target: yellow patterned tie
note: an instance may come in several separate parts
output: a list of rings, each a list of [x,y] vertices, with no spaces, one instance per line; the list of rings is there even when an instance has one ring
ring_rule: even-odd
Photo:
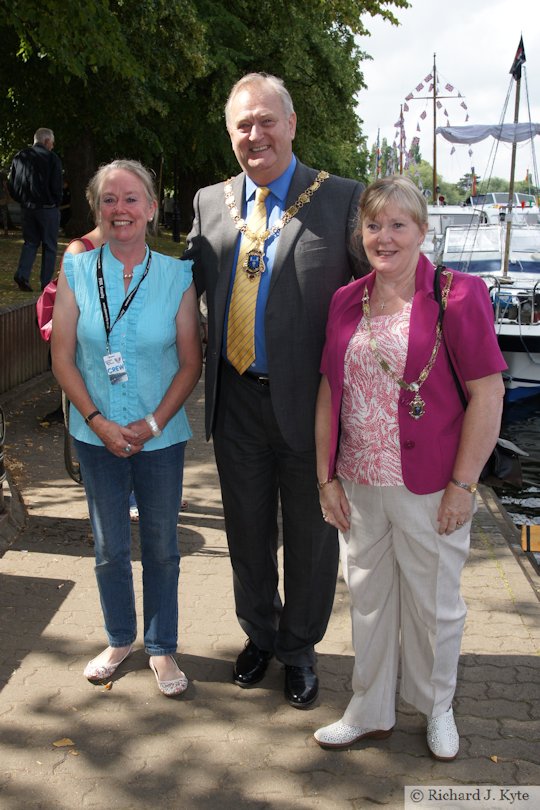
[[[240,374],[244,373],[255,360],[255,312],[261,272],[250,277],[244,266],[249,253],[258,250],[264,251],[264,245],[243,233],[240,246],[228,317],[227,346],[227,354],[229,361]],[[251,214],[246,223],[250,232],[254,234],[262,234],[266,229],[267,215],[265,201],[270,191],[267,187],[260,187],[256,189],[255,204]]]

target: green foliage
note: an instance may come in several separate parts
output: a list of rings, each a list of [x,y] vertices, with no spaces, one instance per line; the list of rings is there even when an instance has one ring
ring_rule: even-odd
[[[177,176],[186,192],[238,170],[224,125],[223,107],[232,84],[248,71],[267,71],[283,77],[292,95],[299,120],[295,150],[301,160],[336,173],[361,178],[367,174],[367,152],[354,97],[364,85],[361,63],[368,56],[357,48],[354,35],[367,33],[365,20],[378,15],[396,24],[392,10],[408,7],[406,0],[171,0],[27,0],[0,0],[0,71],[7,91],[0,96],[0,158],[5,164],[14,151],[30,141],[37,126],[49,126],[55,131],[57,146],[71,179],[74,211],[83,198],[84,184],[98,163],[119,156],[137,157],[163,173],[163,182],[170,187]]]

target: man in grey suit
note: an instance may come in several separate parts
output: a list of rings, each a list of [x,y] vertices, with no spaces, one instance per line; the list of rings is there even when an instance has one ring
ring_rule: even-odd
[[[314,646],[324,635],[333,603],[338,563],[337,533],[323,521],[318,497],[314,443],[314,411],[320,376],[319,369],[329,302],[336,289],[369,270],[350,245],[361,187],[360,183],[319,172],[300,163],[291,151],[297,123],[291,97],[280,79],[264,74],[247,74],[232,89],[225,110],[227,129],[242,172],[232,180],[199,190],[194,201],[194,221],[184,258],[192,258],[198,295],[206,292],[208,311],[208,343],[206,363],[206,437],[213,435],[233,574],[237,617],[249,640],[235,663],[233,679],[241,687],[250,687],[262,679],[273,655],[285,665],[285,697],[292,706],[303,709],[314,702],[318,693]],[[238,361],[232,335],[246,314],[238,315],[234,301],[236,283],[255,296],[248,329],[250,346],[244,362]],[[284,562],[283,601],[278,590],[278,500],[281,504]]]

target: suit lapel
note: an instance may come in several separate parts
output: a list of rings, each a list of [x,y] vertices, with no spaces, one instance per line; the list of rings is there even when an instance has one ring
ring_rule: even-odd
[[[235,251],[239,233],[230,215],[229,208],[225,205],[223,196],[222,208],[221,232],[222,236],[219,265],[219,272],[215,291],[216,301],[216,309],[224,314],[231,280]],[[241,212],[244,192],[245,175],[241,173],[232,180],[233,193]]]
[[[313,201],[302,207],[297,214],[284,228],[280,234],[276,251],[270,287],[271,292],[300,234],[305,227]],[[298,161],[296,169],[292,178],[285,204],[286,208],[290,207],[296,200],[300,194],[308,188],[315,179],[317,172],[307,167]]]
[[[404,379],[410,382],[417,380],[419,375],[429,359],[435,342],[439,309],[433,295],[434,269],[422,254],[417,268],[416,279],[416,288],[411,310],[409,340],[406,367],[404,373]],[[440,350],[444,351],[442,345]]]

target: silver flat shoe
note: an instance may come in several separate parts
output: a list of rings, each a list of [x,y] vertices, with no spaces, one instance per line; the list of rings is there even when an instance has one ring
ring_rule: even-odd
[[[163,681],[159,679],[159,676],[151,656],[148,663],[155,676],[159,691],[167,697],[173,697],[180,694],[186,690],[188,686],[188,680],[184,673],[178,668],[179,676],[175,679]],[[177,666],[177,663],[172,654],[170,657]]]
[[[133,645],[130,645],[128,650],[121,660],[115,664],[107,665],[96,665],[96,659],[92,659],[86,666],[83,673],[86,678],[91,682],[100,682],[109,679],[124,660],[130,655],[133,650]]]

